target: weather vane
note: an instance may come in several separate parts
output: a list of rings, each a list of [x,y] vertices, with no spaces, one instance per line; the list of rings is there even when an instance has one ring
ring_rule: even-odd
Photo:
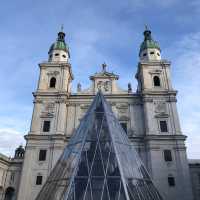
[[[61,31],[62,33],[64,29],[64,25],[62,23],[61,27]]]

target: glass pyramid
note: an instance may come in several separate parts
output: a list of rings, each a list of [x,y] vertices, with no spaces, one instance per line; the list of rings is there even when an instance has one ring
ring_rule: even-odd
[[[93,102],[85,115],[81,121],[79,126],[75,131],[64,151],[37,197],[36,200],[163,200],[153,183],[148,173],[140,159],[138,154],[129,140],[126,134],[113,113],[110,106],[105,99],[101,92],[98,92]]]

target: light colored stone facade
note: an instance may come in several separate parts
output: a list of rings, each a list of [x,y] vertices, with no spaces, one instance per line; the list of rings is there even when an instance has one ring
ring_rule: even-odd
[[[190,159],[189,162],[189,166],[191,178],[193,192],[194,198],[194,200],[200,200],[200,160],[198,159]]]
[[[16,190],[15,197],[18,200],[34,200],[70,138],[93,99],[99,89],[103,92],[106,98],[111,105],[114,112],[124,128],[125,128],[130,139],[133,142],[143,161],[150,173],[157,187],[165,200],[192,200],[193,198],[187,157],[185,143],[186,136],[182,134],[176,105],[176,97],[177,91],[173,89],[171,82],[170,69],[170,62],[166,60],[161,60],[160,49],[151,47],[141,51],[136,76],[138,83],[137,91],[132,91],[130,84],[126,90],[120,89],[117,85],[118,75],[109,72],[104,63],[101,70],[90,77],[91,83],[91,87],[87,89],[83,89],[79,83],[75,94],[71,90],[71,85],[74,77],[72,73],[73,69],[69,62],[69,52],[64,50],[51,49],[48,62],[39,64],[40,72],[37,91],[33,93],[34,97],[34,107],[30,131],[25,137],[27,142],[22,166],[22,160],[16,164],[12,161],[5,159],[0,161],[0,175],[2,199],[4,199],[5,191],[10,185],[5,180],[5,173],[10,176],[8,172],[12,169],[18,171],[17,183],[12,187]],[[41,150],[46,150],[46,155],[45,160],[39,160],[39,155]],[[38,176],[42,178],[42,184],[36,184]],[[167,161],[166,149],[170,154]],[[47,129],[46,131],[44,125],[47,121]],[[67,58],[62,57],[63,52]]]

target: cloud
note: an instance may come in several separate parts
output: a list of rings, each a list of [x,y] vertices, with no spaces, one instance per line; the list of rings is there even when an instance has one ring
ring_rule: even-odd
[[[178,97],[178,107],[181,124],[183,134],[187,135],[188,137],[187,141],[188,153],[189,158],[200,158],[200,147],[199,149],[200,139],[200,106],[199,101],[200,103],[200,80],[199,76],[200,72],[200,32],[188,34],[183,37],[177,42],[164,51],[168,52],[168,56],[173,60],[172,69],[172,75],[175,89],[179,90]]]
[[[14,129],[8,128],[4,128],[6,129],[0,129],[0,139],[1,143],[0,148],[0,152],[7,155],[8,156],[13,156],[14,152],[12,151],[17,148],[20,144],[24,145],[25,144],[25,140],[23,138],[23,134],[19,132]]]
[[[1,91],[3,96],[0,100],[0,130],[11,130],[10,135],[15,131],[21,134],[14,134],[13,139],[11,138],[10,142],[22,141],[16,137],[22,138],[29,128],[32,109],[32,98],[31,93],[36,87],[39,74],[37,65],[43,58],[47,60],[47,52],[50,45],[56,38],[56,33],[59,28],[60,24],[64,23],[66,33],[69,44],[72,57],[72,69],[75,76],[73,83],[75,89],[77,81],[83,83],[83,88],[89,87],[90,81],[87,77],[96,72],[101,70],[101,64],[105,61],[108,65],[108,70],[120,75],[119,84],[126,88],[128,82],[134,82],[136,86],[136,82],[133,77],[136,72],[136,68],[138,59],[138,48],[143,37],[141,33],[144,28],[144,24],[148,23],[152,29],[153,37],[155,32],[156,39],[162,39],[166,51],[167,58],[173,61],[172,70],[172,79],[174,83],[174,87],[179,90],[178,100],[178,104],[183,133],[188,135],[188,151],[190,157],[197,156],[198,149],[197,147],[199,124],[199,108],[198,104],[199,98],[199,92],[200,56],[200,34],[187,34],[198,30],[198,26],[200,5],[198,0],[187,1],[173,0],[126,0],[117,2],[104,0],[98,2],[91,0],[81,1],[77,1],[76,4],[72,0],[48,3],[48,1],[34,1],[34,3],[23,0],[11,4],[7,1],[1,4],[0,13],[1,24],[3,28],[0,33],[0,37],[2,38],[0,51],[1,69],[0,77],[1,81]],[[9,131],[0,133],[3,138]],[[4,147],[4,143],[0,141],[0,146]],[[3,152],[10,152],[2,148]],[[12,150],[19,145],[15,144]],[[17,22],[13,24],[13,18]],[[6,14],[9,9],[9,15]]]

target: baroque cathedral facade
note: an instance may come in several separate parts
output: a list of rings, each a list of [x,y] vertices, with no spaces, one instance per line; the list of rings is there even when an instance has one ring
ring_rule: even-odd
[[[155,184],[164,200],[195,200],[199,199],[196,189],[196,175],[200,177],[199,162],[193,162],[190,166],[188,163],[185,144],[186,136],[182,133],[177,110],[176,99],[177,92],[172,85],[170,71],[170,62],[161,58],[161,50],[159,44],[152,38],[150,30],[146,29],[144,32],[144,40],[140,46],[138,68],[135,76],[138,82],[137,91],[133,91],[129,83],[127,90],[119,88],[117,82],[120,77],[116,74],[109,72],[105,63],[102,65],[102,69],[98,72],[90,76],[91,83],[91,87],[87,89],[82,89],[81,84],[78,84],[76,93],[72,93],[71,86],[74,78],[73,73],[73,68],[70,63],[70,54],[69,49],[65,41],[65,32],[59,31],[57,41],[52,44],[48,52],[49,56],[48,61],[39,64],[40,72],[37,89],[33,94],[34,98],[34,106],[30,130],[25,136],[26,142],[26,146],[24,150],[21,146],[16,149],[14,158],[8,158],[4,155],[0,155],[0,200],[34,200],[38,194],[55,164],[60,156],[71,137],[74,130],[76,129],[91,103],[96,93],[101,90],[123,128],[139,154],[141,159],[149,172]],[[193,169],[194,163],[197,168],[193,174]]]

